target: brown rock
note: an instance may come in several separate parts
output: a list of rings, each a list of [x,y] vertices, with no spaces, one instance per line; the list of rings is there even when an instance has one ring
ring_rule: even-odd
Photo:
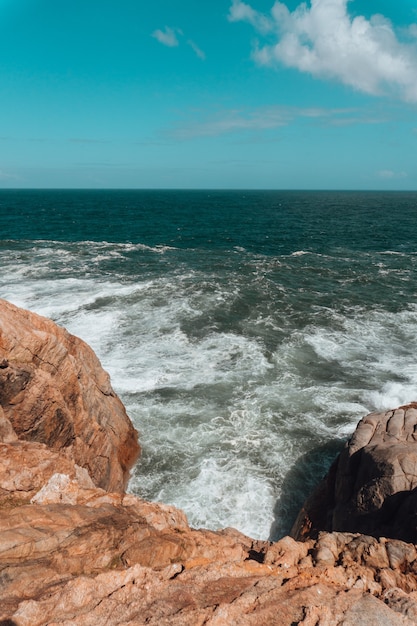
[[[130,422],[123,406],[111,387],[107,373],[102,369],[96,356],[86,344],[52,322],[33,313],[20,309],[5,301],[0,299],[0,405],[2,409],[0,416],[0,433],[4,442],[9,443],[16,439],[43,443],[54,451],[62,451],[78,465],[87,469],[95,485],[113,491],[120,491],[125,487],[129,470],[138,454],[137,434]]]
[[[395,587],[386,591],[383,597],[387,606],[396,612],[407,617],[415,623],[417,623],[417,601],[400,589]]]
[[[415,599],[402,583],[413,570],[416,554],[414,547],[394,540],[382,540],[345,533],[321,534],[318,541],[299,543],[288,537],[275,544],[252,540],[233,530],[218,532],[191,530],[181,513],[170,507],[145,502],[131,495],[112,494],[98,488],[81,486],[76,478],[56,473],[32,500],[32,504],[10,507],[0,519],[0,620],[13,620],[18,626],[87,625],[107,624],[111,626],[133,624],[193,626],[197,624],[237,626],[311,624],[370,624],[414,624]],[[378,583],[389,572],[399,591],[394,597],[385,595],[388,587]],[[332,559],[323,558],[326,549],[331,553]]]
[[[352,437],[333,465],[326,478],[306,502],[292,530],[292,535],[299,539],[316,536],[319,530],[358,532],[376,536],[385,536],[417,543],[417,404],[412,404],[385,413],[369,415],[362,419]]]
[[[55,473],[60,472],[70,478],[77,479],[78,483],[86,487],[95,487],[87,471],[76,464],[66,453],[52,452],[46,445],[34,442],[15,441],[8,444],[0,443],[0,506],[23,504],[27,504],[30,500]]]

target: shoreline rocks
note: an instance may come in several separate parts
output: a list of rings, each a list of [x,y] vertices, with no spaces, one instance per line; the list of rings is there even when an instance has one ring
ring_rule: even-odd
[[[391,498],[410,486],[408,510],[412,519],[414,479],[407,445],[414,440],[414,404],[386,415],[365,417],[317,494],[300,514],[298,529],[305,541],[285,537],[278,542],[256,541],[231,528],[216,532],[190,528],[184,514],[173,507],[144,501],[124,491],[129,469],[139,451],[137,435],[98,361],[88,346],[51,322],[0,300],[0,626],[204,626],[291,626],[298,623],[307,626],[384,626],[417,624],[417,546],[394,538],[374,537],[356,532],[325,532],[320,524],[342,519],[354,506],[371,503],[366,511],[373,515],[384,508],[377,496],[382,493]],[[380,450],[388,450],[381,467]]]
[[[358,532],[376,537],[382,536],[417,543],[417,404],[413,403],[397,409],[365,416],[359,423],[353,435],[333,464],[325,478],[305,503],[291,532],[296,539],[316,536],[319,531],[337,531]]]
[[[33,313],[18,308],[4,300],[0,300],[0,430],[5,443],[21,440],[43,443],[51,450],[57,451],[79,466],[85,468],[96,486],[115,491],[124,491],[129,475],[129,471],[139,454],[137,434],[130,421],[123,405],[112,389],[108,375],[102,368],[96,356],[89,346],[49,320]]]

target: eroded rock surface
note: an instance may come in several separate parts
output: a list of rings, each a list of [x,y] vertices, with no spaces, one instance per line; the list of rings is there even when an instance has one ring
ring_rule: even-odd
[[[351,532],[323,532],[301,543],[288,536],[276,543],[253,540],[230,528],[218,532],[190,529],[183,513],[172,507],[144,501],[121,490],[136,451],[135,434],[90,349],[48,321],[0,302],[0,374],[0,488],[0,626],[204,626],[294,626],[388,626],[417,624],[417,546],[397,539],[376,538]],[[351,443],[352,455],[367,445],[379,428],[378,423],[367,442],[363,434],[369,428],[364,421]],[[97,449],[105,450],[106,463],[94,465]],[[344,477],[352,475],[348,455],[345,466]],[[60,419],[59,406],[65,415],[63,422],[55,423]],[[405,409],[404,423],[411,417]]]
[[[16,307],[0,299],[0,434],[5,442],[23,440],[42,443],[66,457],[87,470],[95,485],[112,491],[122,491],[125,487],[129,471],[139,452],[137,434],[132,425],[121,402],[112,389],[108,375],[102,368],[93,351],[82,341],[47,319]]]
[[[255,542],[234,530],[215,532],[190,530],[183,514],[171,507],[147,503],[131,495],[110,494],[102,490],[81,488],[76,481],[55,474],[32,504],[14,507],[0,523],[0,618],[12,620],[20,626],[125,624],[178,625],[257,625],[328,624],[415,624],[417,619],[417,553],[413,545],[394,540],[376,539],[348,533],[323,533],[318,539],[301,543],[287,537],[276,543]]]
[[[354,434],[331,468],[328,475],[315,492],[307,501],[300,514],[292,533],[295,537],[314,536],[319,530],[359,532],[379,537],[384,536],[417,543],[417,404],[411,404],[388,412],[371,414],[363,418],[359,423]]]

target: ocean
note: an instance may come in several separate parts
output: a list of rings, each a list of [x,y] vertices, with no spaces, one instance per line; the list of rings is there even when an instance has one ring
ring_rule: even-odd
[[[140,435],[143,453],[133,472],[128,490],[144,498],[173,504],[185,511],[192,526],[215,529],[232,526],[253,537],[276,539],[287,533],[304,498],[327,469],[363,415],[417,400],[417,227],[417,193],[374,192],[220,191],[0,190],[0,297],[49,317],[89,343],[100,358]]]

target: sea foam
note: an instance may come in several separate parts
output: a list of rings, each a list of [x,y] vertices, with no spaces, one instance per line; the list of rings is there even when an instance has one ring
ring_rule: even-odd
[[[173,504],[185,510],[193,526],[213,528],[233,526],[255,538],[276,538],[287,532],[304,497],[325,472],[363,414],[416,400],[417,374],[414,351],[417,338],[417,317],[413,285],[417,256],[394,250],[368,250],[365,245],[349,248],[348,234],[360,238],[364,233],[349,220],[336,225],[335,236],[327,223],[334,215],[324,211],[321,225],[315,223],[320,207],[310,223],[299,207],[284,217],[268,204],[259,229],[251,211],[242,215],[239,206],[238,233],[244,228],[245,237],[228,236],[222,221],[210,222],[215,234],[206,235],[210,213],[193,213],[198,224],[188,223],[158,242],[126,241],[3,241],[0,251],[2,297],[51,318],[88,342],[99,356],[140,435],[142,454],[128,487],[140,496]],[[304,223],[303,238],[298,235],[300,222]],[[340,233],[346,233],[344,245],[340,246]],[[136,226],[137,212],[132,212],[132,225]],[[175,222],[168,213],[162,218]],[[353,203],[349,209],[357,217]]]

